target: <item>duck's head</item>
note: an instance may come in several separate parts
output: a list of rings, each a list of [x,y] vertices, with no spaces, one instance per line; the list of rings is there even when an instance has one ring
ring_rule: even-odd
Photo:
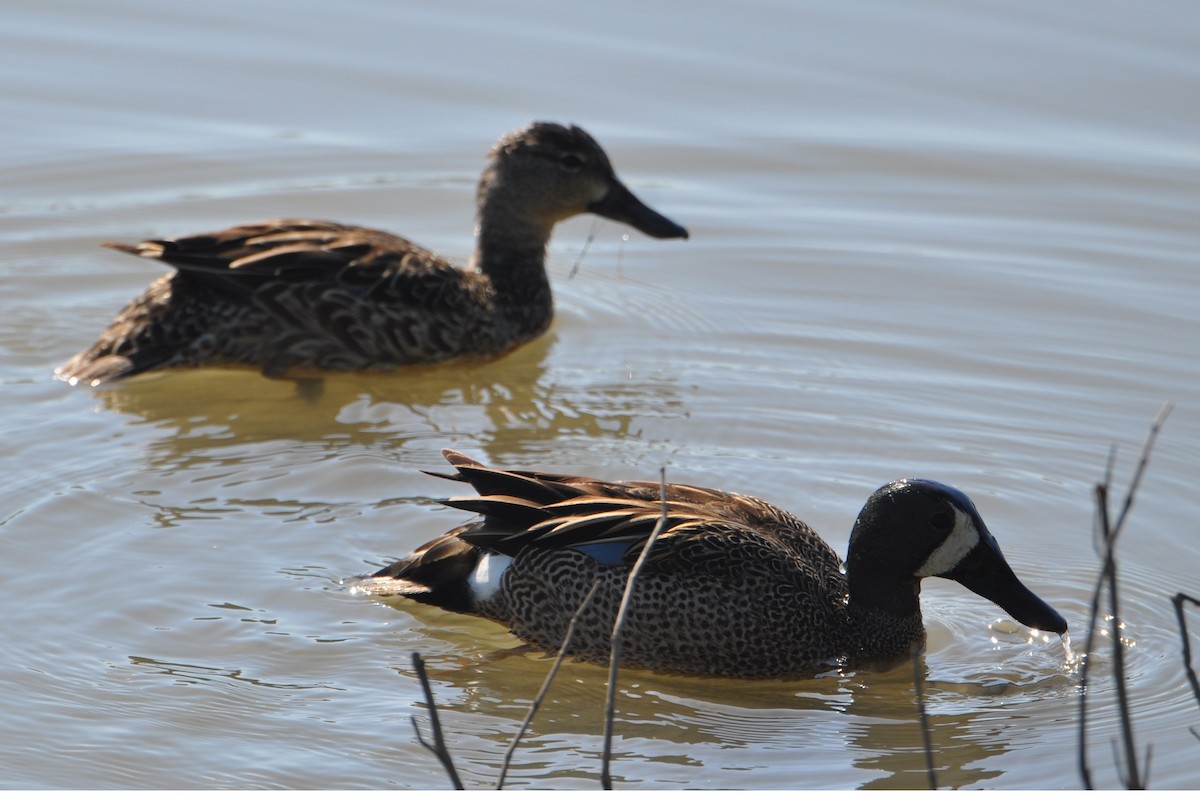
[[[579,127],[546,122],[536,122],[525,128],[505,135],[492,147],[489,164],[479,184],[479,207],[481,224],[493,216],[505,223],[524,222],[542,227],[548,233],[555,223],[581,213],[593,213],[631,226],[654,238],[688,238],[687,230],[644,204],[619,180],[605,152],[589,134]]]
[[[1068,628],[1064,618],[1019,581],[970,499],[958,489],[931,480],[907,479],[891,482],[873,493],[859,515],[851,535],[846,565],[851,598],[885,610],[903,611],[915,607],[920,578],[934,576],[955,580],[1001,607],[1016,620],[1032,628],[1063,634]]]

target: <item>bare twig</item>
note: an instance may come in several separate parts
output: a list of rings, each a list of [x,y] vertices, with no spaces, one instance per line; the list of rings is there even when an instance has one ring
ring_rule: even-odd
[[[1172,403],[1166,402],[1160,408],[1153,421],[1143,445],[1135,473],[1116,524],[1115,531],[1120,531],[1132,506],[1135,495],[1140,486],[1143,475],[1148,465],[1151,451],[1163,424],[1173,408]]]
[[[1200,704],[1200,682],[1193,667],[1191,645],[1185,609],[1187,603],[1200,607],[1200,600],[1184,593],[1179,591],[1172,599],[1179,624],[1182,646],[1183,660],[1187,677],[1198,704]]]
[[[430,716],[430,723],[432,734],[432,743],[426,741],[414,716],[411,720],[418,742],[437,757],[445,769],[455,789],[460,791],[464,789],[444,740],[437,710],[423,660],[418,652],[414,652],[412,656],[413,665],[422,686],[426,703]]]
[[[1079,745],[1078,758],[1079,768],[1084,789],[1094,789],[1087,757],[1087,705],[1088,677],[1092,655],[1094,650],[1100,598],[1102,593],[1105,569],[1095,583],[1089,610],[1089,625],[1080,662],[1079,733]],[[1105,483],[1096,488],[1097,500],[1101,499],[1106,492],[1111,474],[1111,454],[1110,465],[1106,468]],[[1099,515],[1094,519],[1099,522]]]
[[[568,280],[572,280],[576,276],[581,264],[594,240],[596,232],[600,222],[598,218],[594,218],[592,224],[589,234],[568,276]]]
[[[603,789],[612,790],[612,781],[610,772],[616,688],[623,638],[622,633],[628,608],[632,600],[632,595],[637,576],[646,560],[653,544],[667,524],[668,512],[666,477],[666,470],[665,466],[660,469],[660,492],[661,514],[630,572],[614,623],[611,644],[610,662],[605,712],[605,727],[603,749],[601,778]]]
[[[1117,569],[1114,550],[1115,530],[1108,531],[1107,503],[1104,492],[1099,487],[1097,492],[1098,508],[1102,510],[1102,524],[1109,539],[1106,545],[1105,575],[1107,579],[1111,620],[1110,636],[1112,641],[1113,661],[1113,674],[1116,685],[1116,695],[1121,727],[1121,733],[1127,770],[1124,781],[1128,789],[1143,789],[1144,785],[1139,769],[1127,687],[1123,637],[1119,605]]]
[[[518,732],[511,742],[504,758],[496,788],[498,790],[502,789],[514,753],[519,742],[523,737],[536,713],[543,702],[554,679],[569,649],[577,623],[582,613],[590,604],[599,586],[601,578],[597,577],[572,617],[569,623],[554,663],[537,695],[534,699]]]
[[[932,736],[924,701],[923,678],[920,668],[921,647],[918,643],[914,648],[912,655],[913,675],[918,714],[924,746],[929,787],[932,791],[938,788],[933,753]]]
[[[1153,445],[1172,406],[1166,402],[1154,418],[1143,447],[1121,510],[1115,522],[1110,519],[1109,496],[1116,452],[1110,452],[1104,481],[1096,486],[1096,545],[1103,558],[1102,569],[1093,591],[1088,634],[1081,666],[1081,681],[1078,760],[1080,773],[1085,787],[1092,790],[1093,785],[1086,752],[1087,717],[1086,700],[1089,660],[1094,649],[1096,629],[1102,593],[1107,589],[1113,649],[1114,676],[1124,755],[1116,754],[1123,783],[1129,788],[1142,789],[1147,781],[1139,771],[1126,679],[1122,625],[1119,615],[1118,581],[1115,554],[1116,542],[1124,526],[1148,463]],[[1143,769],[1147,770],[1150,754],[1148,749]]]

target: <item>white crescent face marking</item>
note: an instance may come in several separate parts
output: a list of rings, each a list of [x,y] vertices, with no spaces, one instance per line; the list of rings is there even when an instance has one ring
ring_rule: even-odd
[[[486,600],[495,595],[499,590],[503,573],[507,570],[513,561],[511,557],[492,553],[485,553],[476,567],[469,584],[471,591],[479,601]]]
[[[941,576],[953,570],[980,541],[980,535],[973,519],[969,514],[951,505],[955,515],[955,524],[947,537],[929,556],[921,567],[914,573],[918,577]]]

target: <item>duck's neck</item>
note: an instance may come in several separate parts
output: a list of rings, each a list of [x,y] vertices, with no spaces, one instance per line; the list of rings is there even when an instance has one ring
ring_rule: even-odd
[[[920,584],[918,579],[900,581],[888,576],[888,571],[847,568],[849,594],[847,611],[858,646],[847,648],[848,654],[862,653],[866,656],[881,658],[909,653],[914,643],[923,640],[925,633],[919,602]]]
[[[545,265],[546,249],[549,239],[549,230],[509,217],[490,216],[480,217],[475,249],[471,261],[472,268],[487,276],[491,285],[498,319],[516,326],[520,334],[538,335],[549,325],[553,314],[553,300]]]

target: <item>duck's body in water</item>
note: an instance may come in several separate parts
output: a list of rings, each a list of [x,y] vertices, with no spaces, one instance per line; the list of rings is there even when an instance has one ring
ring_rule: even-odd
[[[805,522],[757,498],[680,484],[666,487],[666,523],[639,575],[624,630],[622,663],[659,671],[735,677],[773,677],[809,674],[822,668],[904,658],[925,635],[919,603],[920,579],[933,575],[955,580],[1000,606],[1024,625],[1061,634],[1068,626],[1060,615],[1018,581],[969,498],[954,488],[931,481],[906,479],[887,484],[871,495],[853,527],[846,564]],[[506,625],[519,639],[555,651],[594,580],[601,582],[591,603],[581,613],[569,652],[588,661],[607,662],[613,622],[631,567],[663,513],[658,482],[605,482],[586,477],[493,469],[448,450],[444,456],[479,494],[445,502],[482,516],[422,546],[407,557],[359,581],[356,588],[380,596],[400,595],[455,611],[487,617]]]
[[[505,136],[492,149],[477,194],[477,237],[470,267],[464,270],[403,238],[378,230],[319,220],[274,220],[188,237],[109,246],[175,267],[132,301],[91,346],[56,369],[56,376],[71,383],[94,385],[154,369],[206,365],[249,365],[275,376],[293,372],[381,369],[455,359],[496,357],[544,333],[553,318],[553,301],[545,266],[546,247],[555,223],[585,211],[628,224],[655,238],[687,238],[686,230],[643,204],[618,180],[603,149],[581,128],[540,122]]]

